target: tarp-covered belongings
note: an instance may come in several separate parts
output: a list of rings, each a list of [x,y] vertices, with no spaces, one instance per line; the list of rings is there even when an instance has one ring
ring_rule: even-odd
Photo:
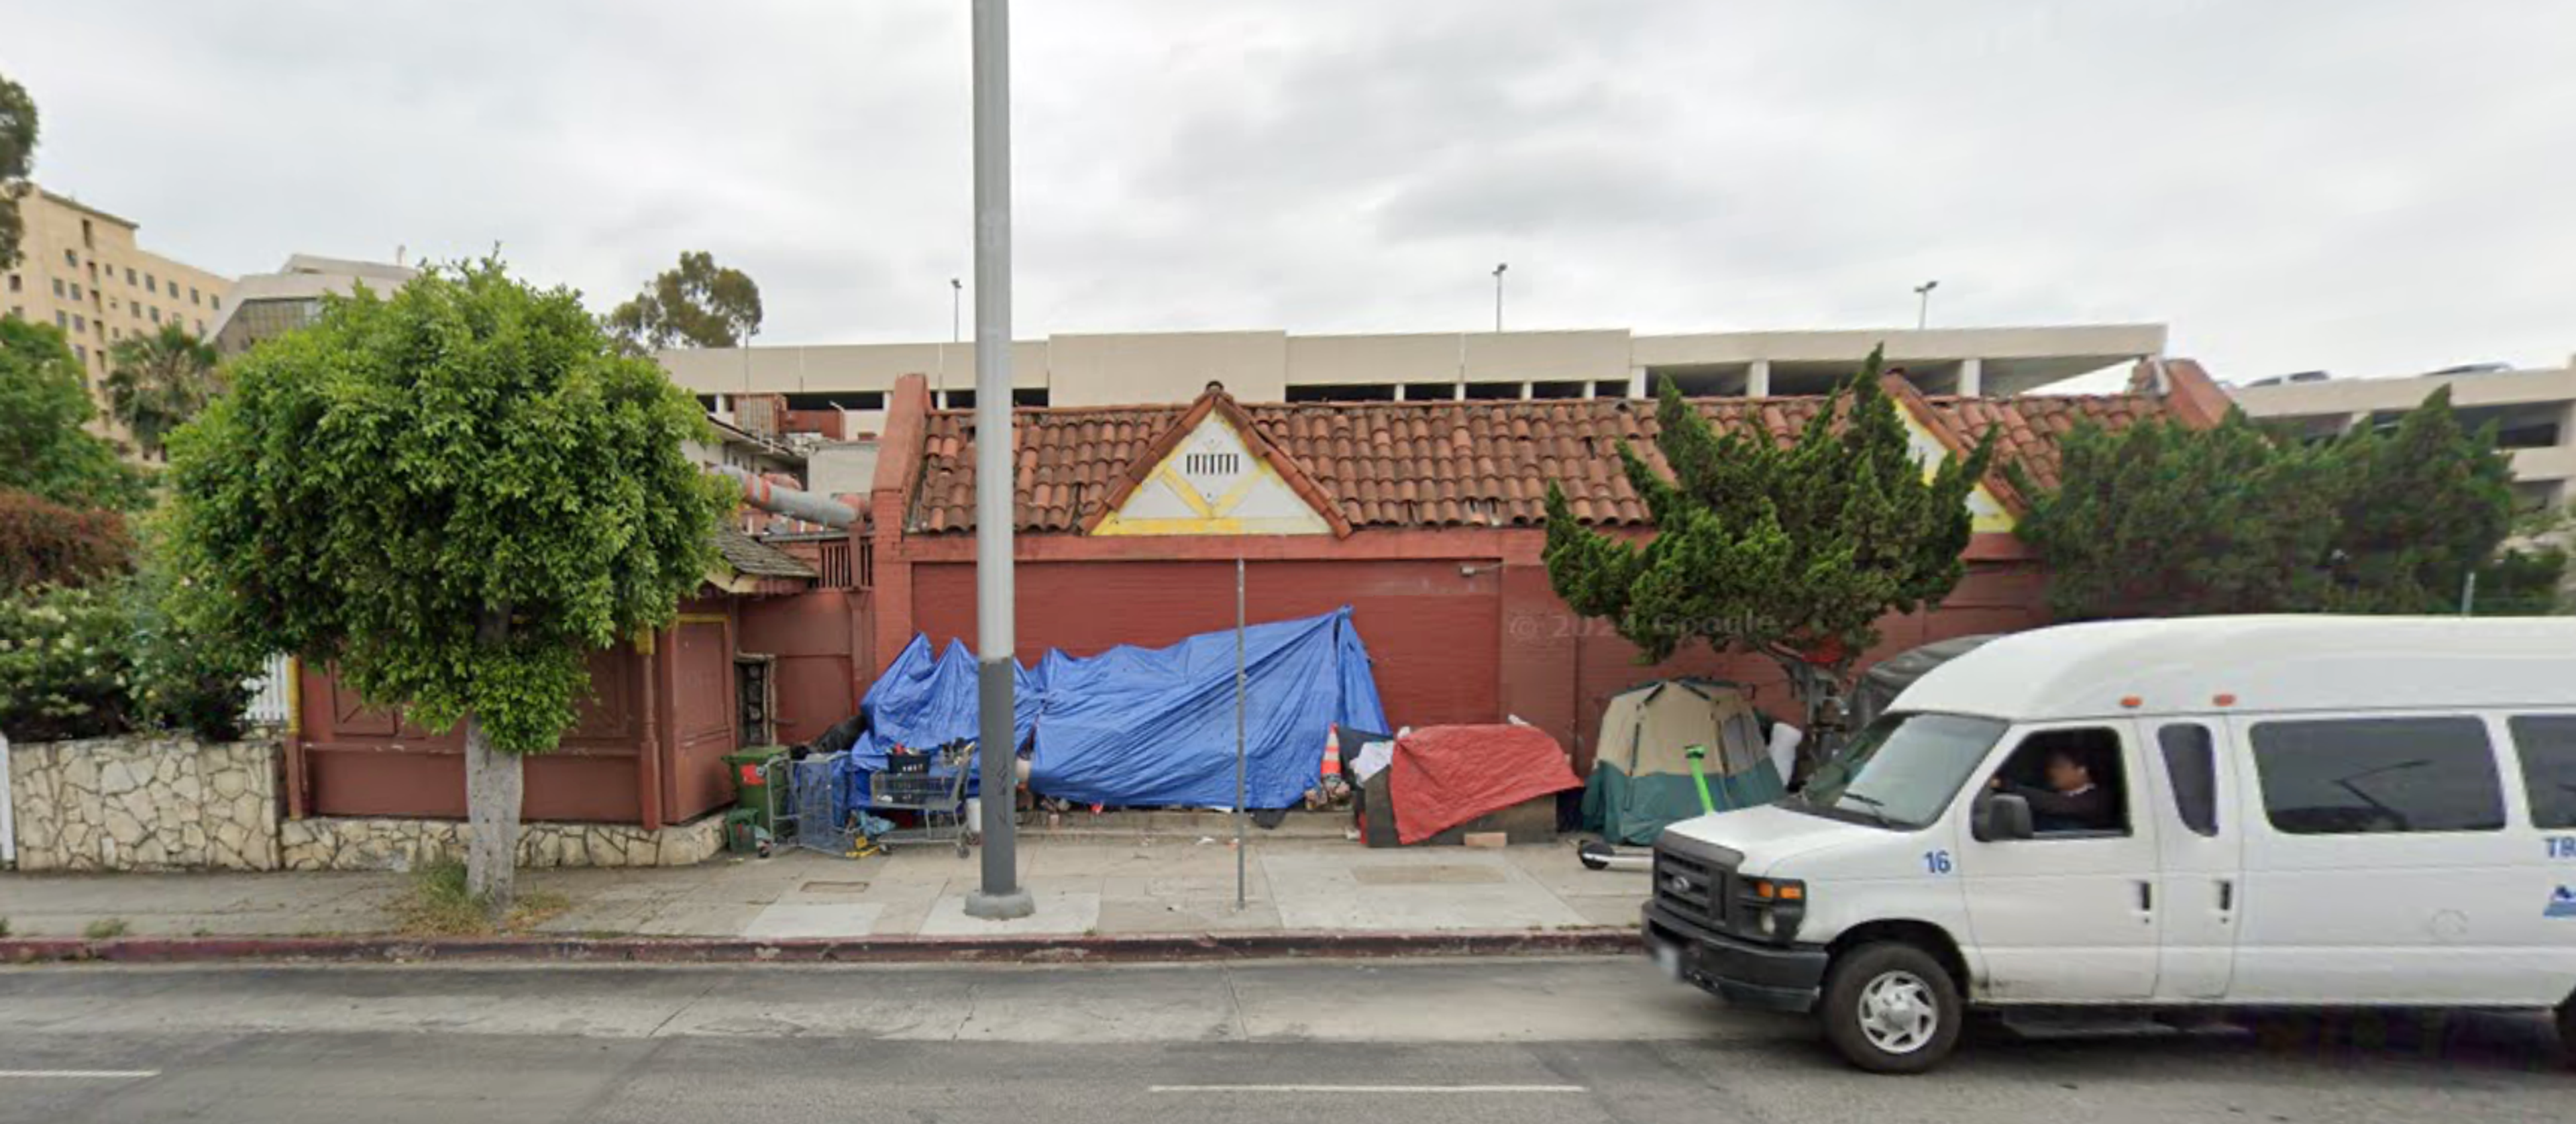
[[[1853,692],[1848,723],[1851,730],[1861,730],[1888,708],[1900,693],[1930,671],[1995,639],[1994,633],[1951,638],[1916,647],[1878,662],[1862,675]]]
[[[1648,845],[1668,824],[1703,814],[1686,751],[1692,745],[1707,745],[1706,771],[1713,803],[1721,810],[1768,804],[1783,795],[1783,781],[1769,755],[1759,716],[1746,693],[1735,684],[1697,679],[1669,679],[1641,684],[1611,698],[1602,720],[1595,763],[1583,797],[1582,825],[1614,844]]]
[[[1232,807],[1236,797],[1235,633],[1228,631],[1196,635],[1164,649],[1118,647],[1086,659],[1049,652],[1039,667],[1046,697],[1037,721],[1031,790],[1080,803],[1127,806]],[[1366,651],[1345,607],[1323,616],[1251,626],[1244,634],[1246,802],[1253,809],[1288,808],[1318,783],[1328,735],[1334,725],[1375,731],[1388,727]]]
[[[1202,633],[1160,650],[1121,646],[1091,657],[1071,657],[1053,649],[1015,675],[1015,743],[1033,748],[1029,785],[1034,792],[1080,803],[1138,807],[1171,806],[1232,807],[1235,797],[1235,633]],[[1364,647],[1345,607],[1321,616],[1252,626],[1245,631],[1247,804],[1258,810],[1293,806],[1318,780],[1328,732],[1334,724],[1381,730],[1387,725]],[[863,799],[866,772],[881,769],[890,745],[929,747],[978,736],[976,665],[971,651],[960,641],[934,657],[928,640],[917,635],[861,702],[869,727],[853,744],[845,766],[849,793]]]
[[[1413,846],[1457,825],[1528,800],[1580,786],[1563,749],[1550,735],[1534,727],[1511,724],[1426,727],[1398,737],[1388,771],[1390,797],[1399,843]]]

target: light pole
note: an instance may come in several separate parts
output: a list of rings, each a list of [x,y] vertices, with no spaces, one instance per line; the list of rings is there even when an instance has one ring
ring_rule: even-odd
[[[933,408],[944,408],[946,355],[949,347],[961,342],[961,326],[962,284],[958,278],[952,277],[949,282],[952,289],[952,333],[950,342],[939,347]]]
[[[1928,280],[1912,289],[1918,297],[1918,331],[1924,330],[1928,322],[1928,302],[1930,293],[1938,286],[1938,280]]]
[[[1035,902],[1016,880],[1014,817],[1016,778],[1014,589],[1013,576],[1013,421],[1011,407],[1011,224],[1007,0],[973,0],[971,17],[974,232],[978,297],[976,375],[976,580],[980,783],[982,844],[980,888],[964,901],[964,912],[979,919],[1004,920],[1031,915]]]
[[[1508,268],[1508,263],[1497,263],[1492,272],[1495,285],[1495,326],[1494,331],[1498,334],[1503,331],[1503,278]]]

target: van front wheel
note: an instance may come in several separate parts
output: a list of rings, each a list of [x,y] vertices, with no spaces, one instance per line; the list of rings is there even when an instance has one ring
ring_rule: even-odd
[[[1821,997],[1822,1017],[1827,1036],[1848,1061],[1862,1069],[1877,1073],[1908,1074],[1925,1072],[1940,1063],[1952,1050],[1960,1033],[1963,1011],[1956,983],[1935,957],[1919,947],[1893,941],[1860,946],[1835,959]]]
[[[2555,1021],[2559,1040],[2560,1056],[2568,1067],[2576,1069],[2576,992],[2572,994],[2555,1009]]]

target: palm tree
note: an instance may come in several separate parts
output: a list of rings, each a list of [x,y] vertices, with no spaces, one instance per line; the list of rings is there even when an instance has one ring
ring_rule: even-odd
[[[164,443],[168,434],[196,415],[221,388],[216,347],[171,322],[151,335],[135,335],[114,344],[109,355],[110,371],[105,381],[111,416],[131,431],[139,448],[148,458],[167,459]]]

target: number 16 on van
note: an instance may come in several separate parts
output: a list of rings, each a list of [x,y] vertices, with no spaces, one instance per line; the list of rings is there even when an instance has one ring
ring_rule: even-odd
[[[2576,836],[2552,836],[2544,839],[2549,859],[2576,859]]]

